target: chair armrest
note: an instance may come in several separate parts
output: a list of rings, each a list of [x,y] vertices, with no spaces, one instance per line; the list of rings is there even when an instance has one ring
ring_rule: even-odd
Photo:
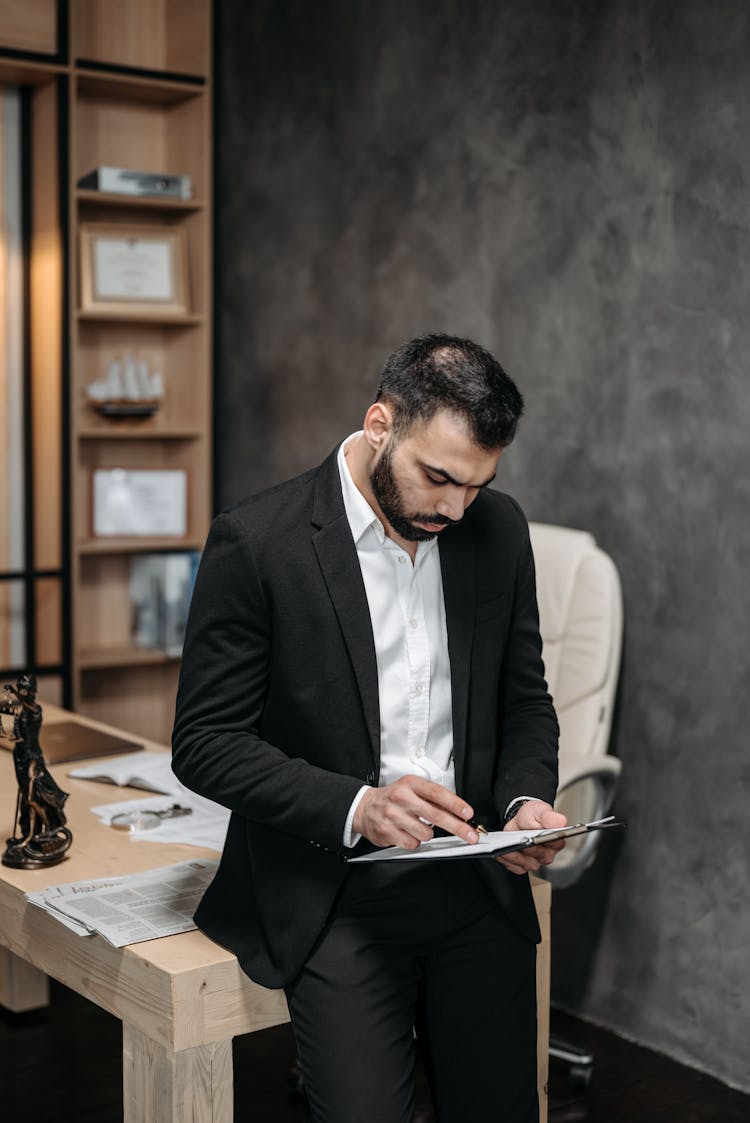
[[[602,818],[608,813],[612,803],[617,782],[621,769],[621,762],[617,758],[610,756],[593,757],[589,755],[568,756],[559,762],[559,785],[555,807],[569,815],[574,814],[574,820]],[[600,832],[592,832],[578,838],[569,840],[567,846],[552,865],[540,871],[540,876],[551,882],[554,888],[564,888],[574,883],[593,862],[601,837]],[[574,793],[578,786],[584,791],[577,797]],[[565,795],[570,797],[566,807]]]
[[[559,779],[556,803],[563,797],[563,802],[574,808],[584,799],[585,816],[588,820],[601,818],[608,813],[614,798],[615,791],[621,770],[621,760],[611,756],[573,756],[569,754],[559,762]],[[570,798],[576,787],[588,792],[588,797],[579,796]],[[577,816],[582,813],[576,810]]]
[[[607,793],[613,793],[621,771],[621,763],[619,759],[610,755],[594,757],[585,755],[575,756],[568,755],[563,759],[559,760],[559,772],[558,795],[565,789],[570,787],[574,784],[589,778],[599,780]]]

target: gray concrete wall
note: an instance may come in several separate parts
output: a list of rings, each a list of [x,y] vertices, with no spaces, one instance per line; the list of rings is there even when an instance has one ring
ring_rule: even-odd
[[[750,305],[750,8],[740,0],[589,0],[299,0],[219,0],[217,481],[220,504],[311,465],[359,423],[384,356],[402,340],[431,329],[471,335],[497,353],[527,396],[528,414],[503,469],[501,485],[518,496],[531,518],[590,529],[620,565],[626,602],[626,640],[617,741],[624,774],[617,807],[630,824],[621,846],[608,841],[597,867],[555,901],[555,992],[559,1001],[582,1014],[748,1089],[750,899],[748,597],[748,470]]]

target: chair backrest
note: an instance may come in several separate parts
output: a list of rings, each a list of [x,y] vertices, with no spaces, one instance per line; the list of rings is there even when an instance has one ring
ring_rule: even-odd
[[[620,661],[623,622],[621,586],[613,560],[597,546],[591,533],[539,523],[529,524],[537,575],[537,588],[544,661],[549,688],[554,700],[560,726],[560,790],[556,804],[573,822],[607,813],[620,764],[612,758],[602,761],[608,749]],[[587,856],[584,868],[593,860],[595,835],[588,835],[586,848],[569,844],[549,872],[559,867],[560,878],[582,850]],[[589,768],[594,780],[579,782]]]
[[[554,699],[560,725],[560,755],[602,754],[607,752],[614,698],[619,670],[622,635],[622,603],[619,576],[611,558],[597,546],[593,537],[587,532],[532,522],[530,532],[537,574],[537,589],[544,660],[549,689]]]

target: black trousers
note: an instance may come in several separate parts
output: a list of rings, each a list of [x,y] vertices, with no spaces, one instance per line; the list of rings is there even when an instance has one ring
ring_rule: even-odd
[[[424,1053],[438,1123],[537,1123],[535,945],[519,934],[492,898],[475,864],[483,859],[430,862],[376,863],[352,867],[325,931],[299,976],[286,989],[308,1101],[315,1123],[409,1123],[413,1115],[414,1026]]]

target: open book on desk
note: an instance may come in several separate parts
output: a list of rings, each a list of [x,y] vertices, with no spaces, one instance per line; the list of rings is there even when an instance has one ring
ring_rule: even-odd
[[[534,845],[565,839],[597,830],[625,826],[623,822],[610,816],[604,819],[558,828],[545,828],[523,831],[498,831],[480,835],[479,843],[471,844],[456,836],[437,837],[421,843],[417,849],[408,849],[397,847],[387,847],[359,857],[349,859],[350,864],[395,860],[420,860],[450,858],[467,858],[498,855],[521,850]]]
[[[74,768],[68,771],[68,775],[75,778],[92,780],[157,792],[168,795],[178,795],[185,790],[171,770],[171,755],[167,752],[139,752],[111,758],[104,762]]]

